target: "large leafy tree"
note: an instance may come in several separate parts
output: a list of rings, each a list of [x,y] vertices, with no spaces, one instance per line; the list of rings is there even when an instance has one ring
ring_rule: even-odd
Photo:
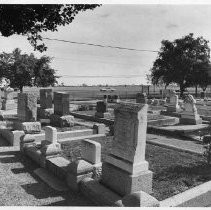
[[[150,77],[153,84],[163,83],[167,86],[172,83],[176,83],[180,86],[181,96],[187,87],[199,85],[202,87],[207,85],[209,82],[208,75],[208,71],[210,64],[210,49],[208,45],[208,41],[201,37],[194,38],[192,32],[190,34],[179,39],[177,39],[172,42],[165,40],[161,41],[162,46],[158,54],[158,58],[154,61]]]
[[[50,5],[51,4],[45,5],[39,4],[33,5],[29,4],[25,5],[20,5],[18,4],[14,5],[10,4],[8,5],[2,4],[0,7],[0,31],[1,35],[7,37],[15,34],[28,36],[28,39],[34,48],[34,49],[38,50],[42,52],[46,50],[46,47],[44,43],[42,43],[42,39],[41,32],[52,31],[58,31],[58,26],[67,25],[71,23],[76,15],[80,12],[88,10],[92,10],[100,5],[95,4],[78,4],[60,5],[62,4]]]
[[[58,78],[55,74],[55,70],[50,67],[50,64],[51,58],[47,57],[48,56],[43,56],[39,59],[34,56],[34,54],[26,55],[28,54],[21,54],[21,53],[20,49],[16,48],[12,53],[4,53],[0,54],[0,74],[3,79],[3,77],[10,80],[10,86],[14,88],[19,88],[21,92],[24,86],[41,86],[39,87],[53,86],[57,83],[56,79]]]

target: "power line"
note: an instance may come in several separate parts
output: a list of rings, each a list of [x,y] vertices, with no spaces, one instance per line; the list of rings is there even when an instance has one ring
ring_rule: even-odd
[[[123,50],[137,51],[144,52],[151,52],[156,53],[160,51],[153,50],[137,49],[133,48],[129,48],[117,46],[106,45],[96,44],[84,42],[80,42],[72,41],[57,39],[53,38],[54,39],[50,38],[43,37],[42,39],[53,41],[65,42],[68,43],[81,45],[85,45],[97,47],[108,48]]]

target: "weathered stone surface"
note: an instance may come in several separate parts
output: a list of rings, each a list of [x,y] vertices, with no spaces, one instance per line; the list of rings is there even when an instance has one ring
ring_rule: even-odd
[[[43,146],[42,147],[40,150],[42,154],[44,157],[49,156],[57,155],[61,153],[61,145],[58,143],[54,143],[56,144],[51,144]]]
[[[197,112],[197,109],[195,105],[196,104],[196,100],[194,99],[192,95],[189,94],[185,96],[184,103],[184,110],[181,114],[180,123],[183,124],[201,124],[202,122],[202,120]]]
[[[122,197],[119,195],[98,182],[99,181],[94,180],[90,178],[85,178],[81,181],[80,186],[80,190],[83,194],[86,197],[94,203],[100,206],[114,206],[119,207],[123,206],[122,203]]]
[[[159,201],[150,195],[142,191],[139,191],[125,196],[122,200],[123,205],[126,207],[158,207],[160,206]]]
[[[64,115],[68,115],[69,113],[69,94],[65,92],[54,92],[54,114],[62,116]]]
[[[60,127],[73,127],[74,125],[74,116],[70,115],[66,115],[62,116],[54,114],[53,113],[50,117],[50,121],[51,125],[57,126]]]
[[[36,94],[30,93],[19,93],[18,96],[18,109],[17,111],[18,117],[21,121],[28,122],[35,122],[37,119],[37,98]]]
[[[53,102],[53,93],[52,89],[40,89],[40,107],[43,109],[47,109],[52,108]]]
[[[121,103],[115,106],[114,114],[115,112],[114,135],[114,139],[112,143],[112,147],[111,154],[118,157],[130,162],[134,164],[145,160],[146,133],[147,123],[147,113],[148,105],[127,103]]]
[[[140,191],[140,190],[150,194],[152,193],[152,172],[148,170],[138,172],[138,173],[133,174],[129,174],[128,172],[121,169],[108,163],[104,162],[103,161],[102,168],[102,183],[106,186],[111,189],[115,192],[122,196],[124,196],[134,192]]]
[[[16,102],[12,99],[3,99],[2,102],[2,110],[10,110],[17,109],[17,103],[14,103]]]
[[[45,140],[46,140],[53,144],[57,143],[57,129],[51,126],[46,126],[45,129]]]
[[[71,162],[66,159],[62,157],[53,157],[47,160],[46,161],[46,168],[51,172],[57,177],[61,179],[61,180],[65,180],[67,175],[67,168],[70,163]]]
[[[95,123],[93,126],[94,133],[99,134],[105,134],[106,132],[106,128],[105,124],[101,123]]]
[[[96,112],[95,115],[95,117],[102,118],[111,118],[111,114],[108,112],[103,112],[105,113],[100,112]]]
[[[145,104],[147,103],[147,94],[145,93],[137,93],[136,96],[136,103],[140,103]]]
[[[86,139],[82,141],[81,152],[81,158],[85,160],[86,161],[87,161],[92,164],[101,164],[101,144],[97,142],[90,140]]]
[[[177,96],[175,91],[171,91],[170,94],[170,103],[167,108],[167,112],[175,112],[179,111],[179,107],[180,108],[178,103],[179,99],[178,101],[178,96]]]
[[[103,113],[107,112],[107,105],[108,107],[107,103],[106,103],[103,101],[99,101],[97,102],[96,111],[100,113]]]
[[[20,126],[20,130],[22,130],[27,134],[31,134],[40,133],[41,131],[41,123],[39,122],[23,122],[19,124]]]

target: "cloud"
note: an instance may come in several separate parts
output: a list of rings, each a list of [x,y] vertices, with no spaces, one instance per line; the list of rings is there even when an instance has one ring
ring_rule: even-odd
[[[166,28],[168,29],[177,28],[179,26],[176,24],[168,23],[170,24],[167,24]]]

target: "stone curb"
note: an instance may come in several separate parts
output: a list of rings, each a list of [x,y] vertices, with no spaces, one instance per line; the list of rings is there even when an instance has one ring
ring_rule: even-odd
[[[182,152],[186,152],[187,153],[196,155],[203,156],[203,153],[202,153],[192,150],[180,148],[173,145],[170,145],[158,142],[152,140],[148,140],[147,143],[154,145],[159,146],[166,148],[171,149]]]
[[[202,184],[186,191],[171,197],[166,199],[162,201],[160,201],[160,207],[201,207],[210,206],[211,204],[211,181],[209,181],[207,182]]]

